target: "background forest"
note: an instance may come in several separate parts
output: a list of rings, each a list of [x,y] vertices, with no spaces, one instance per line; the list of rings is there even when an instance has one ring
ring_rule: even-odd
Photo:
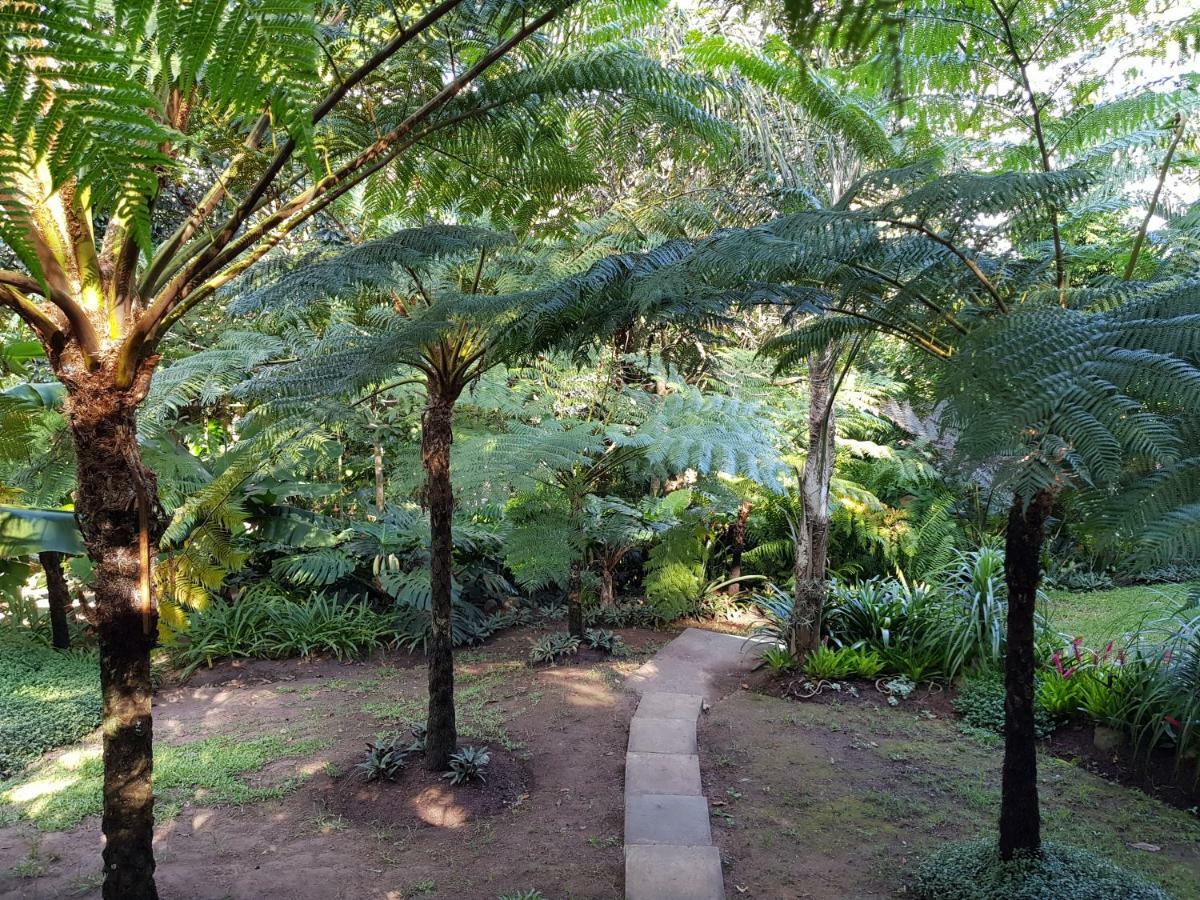
[[[874,685],[890,706],[944,692],[967,733],[1005,742],[999,837],[952,851],[921,871],[915,892],[945,898],[1012,858],[1046,860],[1046,883],[1095,876],[1111,896],[1162,896],[1140,878],[1040,838],[1036,740],[1084,726],[1120,745],[1129,774],[1166,766],[1184,810],[1200,776],[1200,456],[1200,178],[1200,12],[1188,4],[1112,0],[845,4],[613,2],[90,3],[70,1],[0,9],[0,111],[0,780],[0,822],[64,828],[104,809],[105,897],[154,897],[151,699],[155,688],[247,660],[366,660],[423,654],[429,683],[401,730],[375,736],[356,776],[387,783],[416,761],[468,784],[509,748],[479,731],[470,672],[455,687],[455,657],[498,647],[532,667],[640,657],[642,632],[699,624],[758,636],[768,694],[803,701]],[[30,789],[58,763],[44,755],[104,724],[103,766],[67,811]],[[1151,872],[1184,898],[1188,875]]]

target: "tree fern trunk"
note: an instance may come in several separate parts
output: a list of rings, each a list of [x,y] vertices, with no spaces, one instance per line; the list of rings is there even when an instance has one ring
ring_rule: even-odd
[[[1040,557],[1044,534],[1044,525],[1053,498],[1049,491],[1040,491],[1025,505],[1019,496],[1014,498],[1006,530],[1005,575],[1008,595],[1007,650],[1005,666],[1005,752],[1003,765],[999,847],[1002,858],[1009,859],[1020,852],[1039,853],[1041,849],[1039,799],[1038,795],[1034,701],[1036,597],[1040,578]]]
[[[568,629],[570,634],[582,640],[584,636],[584,623],[582,599],[582,561],[580,557],[583,549],[573,548],[573,553],[568,572],[567,596],[568,612]],[[582,534],[582,497],[572,497],[570,506],[572,526],[578,533]]]
[[[153,767],[150,656],[157,637],[157,621],[148,562],[155,556],[164,524],[157,503],[155,474],[142,464],[136,438],[136,409],[150,380],[147,370],[129,392],[116,389],[105,372],[71,384],[67,411],[77,456],[76,515],[94,570],[95,621],[99,639],[103,721],[103,832],[105,836],[103,897],[107,900],[152,900],[157,897],[154,879],[152,771]]]
[[[454,501],[450,470],[453,400],[431,383],[422,421],[422,460],[426,475],[426,502],[429,508],[431,529],[430,569],[431,587],[431,631],[428,649],[428,681],[429,697],[425,761],[428,768],[436,771],[447,770],[457,744],[454,697],[452,614],[452,518]]]
[[[816,649],[820,642],[823,613],[827,592],[826,577],[830,512],[829,494],[834,465],[834,440],[836,424],[833,409],[834,376],[840,348],[833,344],[824,351],[809,358],[809,430],[807,454],[801,480],[803,515],[797,529],[794,567],[795,589],[790,643],[789,650],[801,657]]]
[[[37,555],[46,577],[52,641],[52,646],[57,649],[70,649],[70,640],[67,613],[71,603],[70,597],[62,566],[62,554],[50,551],[45,551]]]
[[[742,559],[745,547],[748,520],[751,509],[750,501],[742,501],[739,507],[738,513],[730,528],[731,548],[731,564],[729,574],[730,579],[740,578],[742,574]],[[727,591],[729,595],[735,596],[739,594],[741,589],[741,584],[736,582],[728,586]]]

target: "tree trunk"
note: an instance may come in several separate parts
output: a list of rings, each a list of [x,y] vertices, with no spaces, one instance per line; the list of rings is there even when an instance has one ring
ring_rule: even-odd
[[[795,582],[793,617],[789,647],[793,654],[803,658],[820,644],[823,610],[827,594],[826,572],[830,518],[830,486],[834,465],[836,423],[833,408],[834,378],[839,348],[833,345],[809,359],[809,429],[807,454],[801,480],[802,515],[795,528],[794,578]]]
[[[804,559],[797,553],[794,572],[795,582],[792,633],[789,649],[795,656],[802,658],[820,646],[824,606],[828,590],[825,569],[829,523],[827,519],[807,522],[807,541],[808,553]]]
[[[584,636],[584,622],[582,602],[582,548],[576,547],[568,569],[567,597],[568,613],[568,629],[570,634],[582,640]],[[572,525],[577,533],[581,533],[582,498],[573,497],[570,504]]]
[[[381,515],[385,512],[385,487],[383,451],[381,439],[376,430],[373,443],[374,474],[375,482],[375,504],[377,513]]]
[[[1040,557],[1044,534],[1044,524],[1052,502],[1052,493],[1040,490],[1025,506],[1019,496],[1014,498],[1006,530],[1005,576],[1008,596],[1007,631],[1007,650],[1005,662],[1005,753],[1003,762],[999,849],[1003,859],[1012,859],[1016,853],[1041,853],[1034,703],[1036,597],[1040,578]]]
[[[733,579],[741,578],[742,573],[742,558],[744,553],[748,519],[751,509],[750,501],[741,501],[736,519],[730,528],[731,548],[731,565],[728,578]],[[726,590],[729,595],[734,596],[740,594],[741,586],[739,581],[729,585]]]
[[[607,559],[601,559],[599,595],[599,602],[602,607],[609,607],[615,605],[615,570],[616,564]]]
[[[142,463],[136,437],[136,408],[148,388],[151,366],[147,366],[130,390],[115,389],[109,372],[102,371],[69,384],[68,416],[77,456],[76,517],[94,568],[94,617],[99,640],[102,699],[104,780],[102,829],[105,836],[103,897],[107,900],[156,900],[153,851],[152,732],[150,654],[158,634],[150,566],[165,524],[157,498],[156,476]]]
[[[50,551],[45,551],[37,555],[46,577],[52,640],[52,646],[57,649],[69,649],[70,641],[67,612],[71,604],[70,596],[62,566],[62,554]]]
[[[435,771],[446,770],[457,747],[454,695],[452,612],[452,520],[454,501],[450,470],[452,431],[453,397],[438,386],[431,383],[422,423],[422,460],[426,475],[426,502],[429,508],[431,529],[430,569],[431,587],[431,632],[428,650],[428,683],[429,697],[425,761],[428,768]]]

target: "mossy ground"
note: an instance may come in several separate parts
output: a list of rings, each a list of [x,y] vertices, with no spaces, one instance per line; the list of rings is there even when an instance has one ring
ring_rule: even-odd
[[[902,887],[910,870],[924,855],[950,841],[992,834],[999,810],[1000,743],[962,734],[956,723],[908,701],[895,709],[874,700],[825,703],[801,703],[741,690],[716,704],[702,725],[701,748],[706,794],[724,805],[714,806],[714,835],[728,861],[727,887],[730,897],[886,897]],[[1062,843],[1086,847],[1157,881],[1179,898],[1195,898],[1200,880],[1200,817],[1164,805],[1142,793],[1104,781],[1070,763],[1042,755],[1039,780],[1046,837]]]

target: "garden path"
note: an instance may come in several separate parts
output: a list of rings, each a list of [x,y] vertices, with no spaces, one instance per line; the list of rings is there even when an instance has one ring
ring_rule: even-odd
[[[738,636],[689,628],[628,677],[626,684],[642,696],[631,723],[625,773],[625,900],[725,900],[720,854],[711,839],[708,803],[702,792],[695,725],[707,703],[725,693],[731,676],[736,677],[756,663],[752,640]]]

